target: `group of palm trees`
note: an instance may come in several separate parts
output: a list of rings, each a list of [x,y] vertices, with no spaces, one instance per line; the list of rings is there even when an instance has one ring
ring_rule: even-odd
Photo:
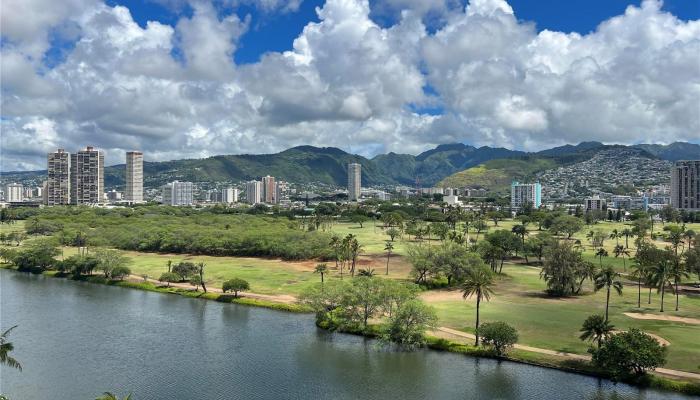
[[[354,277],[356,270],[357,259],[363,250],[363,246],[359,242],[354,234],[349,234],[342,239],[334,234],[330,241],[330,246],[333,252],[336,270],[339,270],[341,278],[342,279],[344,270],[349,268],[350,275]]]

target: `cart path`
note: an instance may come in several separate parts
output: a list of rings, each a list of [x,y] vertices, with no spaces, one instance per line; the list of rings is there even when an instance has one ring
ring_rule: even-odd
[[[530,346],[515,344],[514,348],[527,351],[543,354],[558,356],[572,359],[589,361],[591,356],[564,352],[560,352],[555,350],[545,349]],[[653,372],[669,376],[696,380],[700,381],[700,374],[664,368],[658,368]],[[438,333],[438,337],[445,336],[439,334],[440,332],[459,337],[471,339],[475,339],[475,335],[446,327],[439,327],[431,333]]]

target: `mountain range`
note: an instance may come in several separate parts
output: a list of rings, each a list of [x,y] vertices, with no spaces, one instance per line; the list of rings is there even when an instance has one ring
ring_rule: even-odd
[[[274,154],[219,155],[202,159],[189,159],[158,162],[144,162],[145,186],[154,187],[175,179],[197,182],[237,182],[255,179],[268,175],[296,183],[320,183],[345,187],[347,181],[347,164],[354,162],[362,164],[363,185],[414,185],[418,182],[423,187],[435,185],[456,173],[484,164],[492,169],[505,168],[519,172],[520,178],[524,179],[541,171],[591,159],[599,151],[618,147],[633,148],[644,157],[672,161],[680,159],[700,159],[700,145],[679,142],[668,145],[654,145],[644,144],[631,146],[607,145],[597,142],[583,142],[577,145],[567,145],[532,153],[485,146],[479,148],[459,143],[441,145],[417,155],[392,153],[378,155],[372,158],[351,154],[337,148],[329,147],[297,146]],[[105,184],[108,188],[121,186],[124,182],[124,164],[105,167]],[[42,179],[46,171],[9,172],[1,174],[4,181],[17,180]],[[501,176],[500,180],[510,178]]]

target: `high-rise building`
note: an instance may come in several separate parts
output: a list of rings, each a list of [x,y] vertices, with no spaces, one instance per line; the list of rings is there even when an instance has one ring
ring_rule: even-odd
[[[47,173],[46,190],[44,195],[46,204],[50,206],[55,205],[65,205],[70,204],[70,198],[71,194],[70,185],[70,167],[71,159],[70,154],[62,149],[47,154]]]
[[[261,203],[262,197],[262,190],[263,184],[259,181],[251,181],[246,183],[246,201],[250,204],[256,204]]]
[[[126,182],[124,194],[124,199],[129,202],[138,203],[143,202],[143,153],[138,151],[130,151],[126,153],[126,169],[125,180]]]
[[[511,185],[511,210],[516,211],[528,203],[534,208],[539,208],[541,205],[541,186],[539,182],[531,184],[522,184],[514,180]]]
[[[5,188],[4,197],[6,202],[22,202],[25,196],[24,189],[22,185],[17,183],[6,184]]]
[[[288,182],[279,180],[276,184],[276,190],[275,199],[277,204],[279,204],[288,200],[289,189],[289,185]]]
[[[268,175],[262,178],[262,194],[263,202],[270,204],[274,204],[277,203],[277,188],[276,183],[274,177]]]
[[[688,160],[686,161],[677,161],[672,168],[671,175],[671,204],[674,208],[692,211],[700,211],[700,160]]]
[[[85,150],[81,150],[75,153],[71,154],[70,179],[71,204],[79,205],[82,204],[98,204],[104,202],[104,154],[92,147],[88,146]]]
[[[238,202],[238,189],[230,187],[222,189],[221,194],[221,202],[231,204],[229,203],[234,203]]]
[[[193,204],[193,182],[186,182],[174,181],[161,187],[161,197],[162,195],[161,203],[164,204],[174,206],[184,206]]]
[[[355,163],[349,163],[348,166],[348,199],[351,201],[356,201],[360,198],[361,194],[361,164]]]

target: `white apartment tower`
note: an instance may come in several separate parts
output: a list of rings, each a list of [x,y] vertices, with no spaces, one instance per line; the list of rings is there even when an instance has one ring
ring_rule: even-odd
[[[251,181],[246,183],[246,201],[250,204],[256,204],[261,203],[262,197],[262,188],[263,184],[259,181]]]
[[[97,150],[92,147],[88,146],[85,150],[81,150],[71,155],[70,170],[70,192],[71,194],[70,203],[75,205],[88,204],[96,204],[103,203],[104,189],[104,156],[103,152]]]
[[[166,205],[177,206],[185,206],[193,204],[193,182],[186,182],[174,181],[161,187],[161,194],[162,196],[161,203]]]
[[[671,204],[674,208],[692,211],[700,211],[700,160],[689,160],[687,161],[677,161],[672,168],[671,173]]]
[[[357,163],[349,163],[348,166],[348,199],[351,201],[356,201],[360,198],[361,194],[361,164]]]
[[[47,178],[44,196],[45,200],[45,204],[50,206],[57,205],[66,205],[70,204],[70,198],[71,194],[70,185],[70,167],[71,159],[70,154],[62,149],[47,154]]]
[[[222,189],[221,194],[221,202],[231,204],[229,203],[234,203],[238,202],[238,189],[230,187]]]
[[[6,184],[5,188],[4,197],[6,202],[19,202],[23,201],[24,195],[24,189],[22,185],[17,183]]]
[[[126,153],[126,166],[124,200],[134,203],[138,203],[143,202],[143,153],[138,151],[130,151]]]

